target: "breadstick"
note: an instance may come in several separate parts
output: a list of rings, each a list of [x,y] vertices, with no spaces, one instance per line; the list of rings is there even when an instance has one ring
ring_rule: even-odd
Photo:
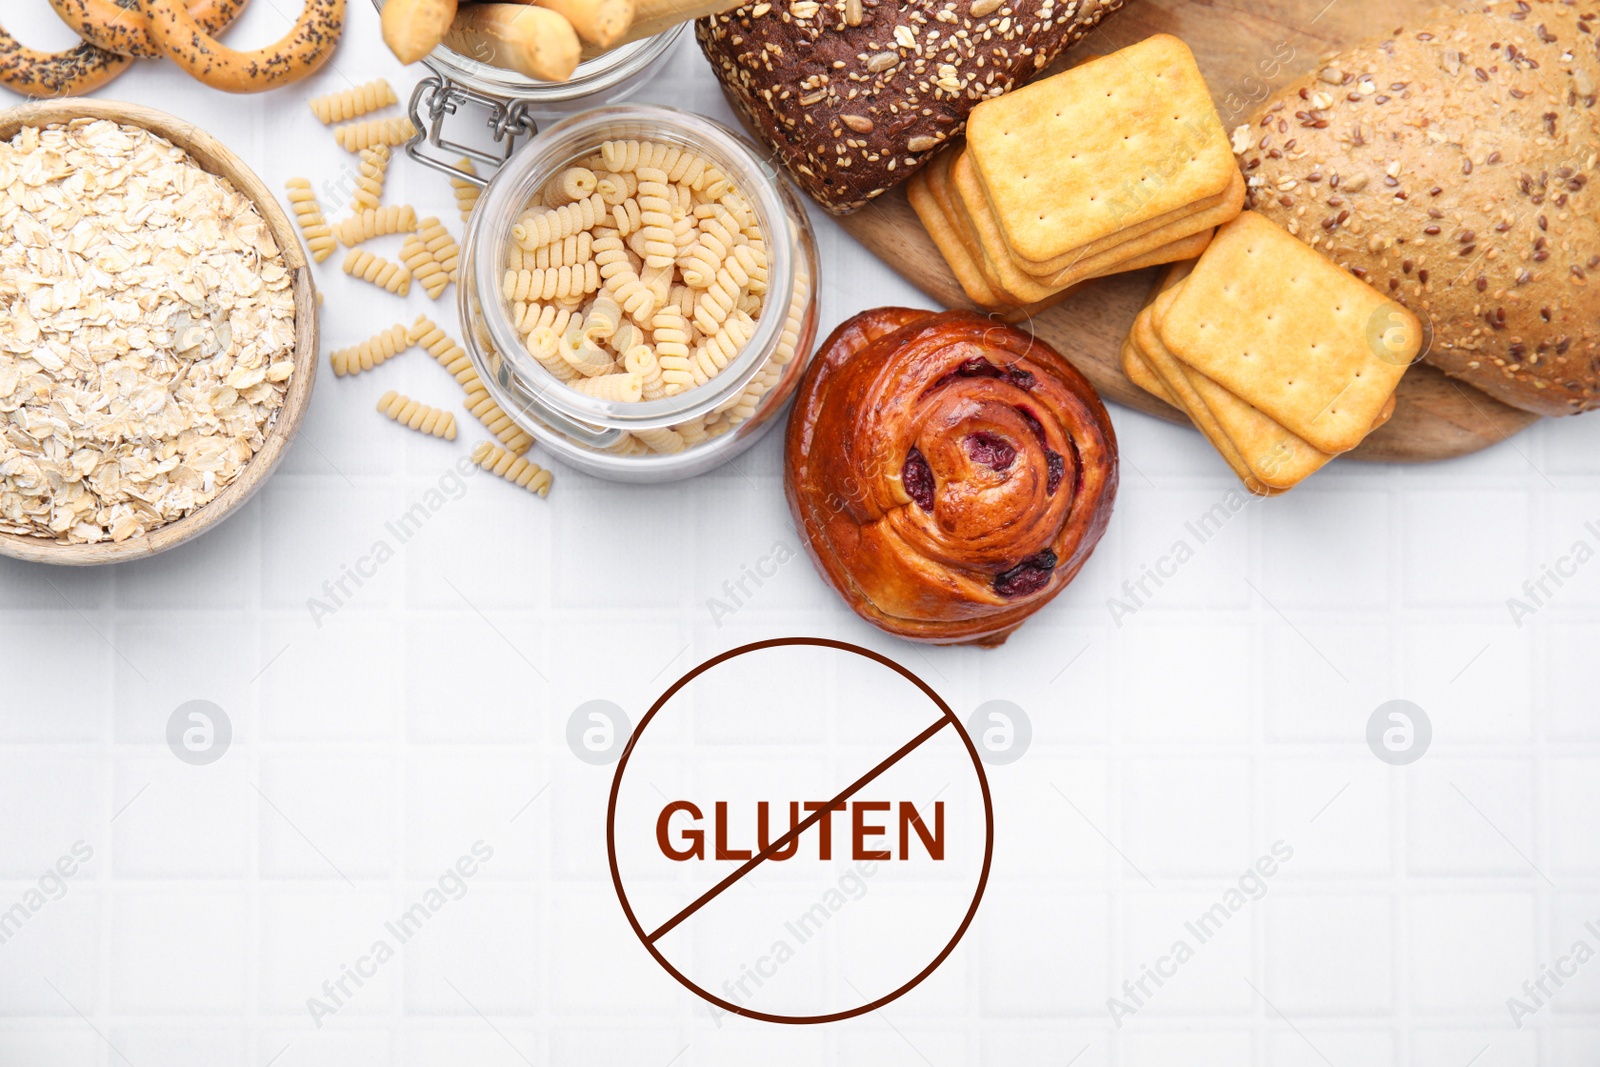
[[[636,0],[636,7],[633,20],[626,33],[613,43],[612,47],[653,36],[684,22],[725,12],[741,6],[740,0],[651,0]],[[592,46],[584,52],[583,59],[591,58],[606,49]]]
[[[148,17],[135,5],[131,7],[120,6],[115,0],[48,0],[59,17],[87,43],[124,56],[149,58],[160,57],[163,53],[151,34]],[[230,25],[246,5],[247,0],[189,0],[189,11],[207,33],[217,34]]]
[[[588,44],[603,49],[613,47],[628,30],[634,19],[637,0],[519,0],[519,2],[531,2],[558,13],[567,19],[582,40]]]
[[[150,20],[152,36],[165,55],[208,87],[235,93],[258,92],[297,82],[320,68],[331,57],[344,31],[346,0],[307,0],[298,21],[288,34],[273,44],[247,53],[226,48],[205,32],[179,0],[140,0]]]
[[[494,66],[516,71],[534,79],[561,82],[569,78],[579,62],[581,46],[572,23],[549,8],[502,3],[475,3],[458,13],[443,40],[456,52]]]
[[[417,62],[435,49],[440,43],[457,12],[457,0],[386,0],[381,13],[382,37],[392,52],[404,65]]]

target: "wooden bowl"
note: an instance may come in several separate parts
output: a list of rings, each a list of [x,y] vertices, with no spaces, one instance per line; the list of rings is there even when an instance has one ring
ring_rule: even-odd
[[[0,140],[10,140],[22,127],[58,124],[81,118],[106,119],[143,128],[162,137],[188,153],[203,169],[225,178],[252,201],[263,216],[291,272],[296,318],[295,365],[283,403],[266,431],[263,444],[236,480],[214,498],[187,516],[119,543],[60,545],[44,537],[0,533],[0,555],[41,563],[85,566],[145,558],[191,540],[215,526],[245,503],[271,475],[296,435],[310,399],[317,371],[318,321],[313,279],[297,231],[277,200],[251,169],[215,138],[187,122],[160,111],[132,104],[92,99],[70,99],[36,102],[0,112]]]

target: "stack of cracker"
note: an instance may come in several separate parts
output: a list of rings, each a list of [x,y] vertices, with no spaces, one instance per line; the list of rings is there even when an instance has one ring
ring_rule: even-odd
[[[1248,211],[1221,227],[1198,262],[1168,268],[1121,349],[1124,370],[1136,384],[1185,412],[1252,492],[1266,497],[1288,491],[1339,453],[1352,449],[1393,414],[1395,387],[1421,347],[1422,329],[1416,317],[1262,216]]]
[[[1178,38],[1162,34],[977,106],[970,115],[965,144],[955,144],[908,184],[910,201],[971,299],[985,307],[1021,315],[1049,305],[1089,278],[1195,257],[1205,248],[1212,228],[1239,214],[1246,187],[1205,83],[1189,49]]]

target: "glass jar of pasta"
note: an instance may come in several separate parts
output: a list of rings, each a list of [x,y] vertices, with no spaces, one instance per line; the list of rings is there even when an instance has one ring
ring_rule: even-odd
[[[755,443],[792,393],[816,340],[818,279],[815,241],[804,210],[786,180],[745,140],[705,117],[662,107],[612,106],[574,116],[544,130],[508,161],[484,194],[465,231],[459,290],[466,345],[486,389],[510,417],[568,464],[611,480],[649,482],[693,476],[724,463]]]
[[[688,28],[687,23],[582,60],[570,78],[563,82],[540,81],[481,61],[441,44],[421,61],[432,73],[416,85],[410,103],[410,117],[419,132],[407,146],[407,153],[423,164],[480,185],[476,163],[491,168],[501,165],[522,140],[537,133],[539,120],[558,117],[592,105],[623,102],[659,72],[661,64]],[[489,146],[481,135],[472,139],[449,127],[466,115],[477,115],[487,127]],[[372,0],[380,12],[387,0]]]

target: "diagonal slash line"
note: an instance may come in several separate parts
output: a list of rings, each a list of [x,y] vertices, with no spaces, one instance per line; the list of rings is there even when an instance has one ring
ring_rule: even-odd
[[[1270,608],[1322,659],[1342,680],[1349,684],[1349,680],[1339,668],[1279,609],[1265,595],[1247,576],[1244,581],[1262,600]]]
[[[1479,808],[1455,783],[1451,781],[1451,786],[1461,797],[1507,844],[1520,857],[1552,888],[1557,888],[1554,882]]]
[[[1157,888],[1148,876],[1091,820],[1086,816],[1056,784],[1052,782],[1052,787],[1083,821],[1101,837],[1111,849],[1115,852],[1153,889]]]
[[[700,896],[645,939],[652,945],[761,864],[782,850],[823,817],[841,809],[849,798],[892,767],[952,722],[951,716],[944,716],[929,726],[826,803]]]
[[[1481,1059],[1489,1050],[1493,1046],[1487,1043],[1464,1067],[1471,1067]]]
[[[1334,1067],[1331,1061],[1295,1024],[1246,976],[1245,981],[1261,1000],[1315,1053],[1325,1063],[1330,1067]]]
[[[1075,1055],[1066,1063],[1065,1067],[1072,1067],[1073,1064],[1077,1063],[1090,1048],[1092,1043],[1088,1043]]]

